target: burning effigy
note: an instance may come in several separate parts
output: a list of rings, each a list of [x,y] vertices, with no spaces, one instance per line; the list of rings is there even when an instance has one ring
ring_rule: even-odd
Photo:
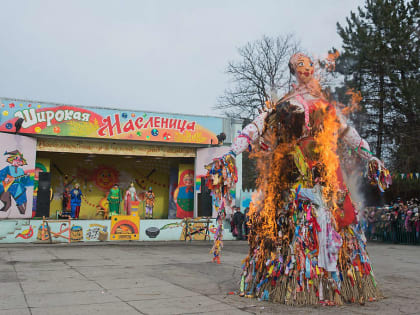
[[[345,181],[343,172],[344,160],[340,153],[340,147],[344,146],[356,154],[358,158],[367,162],[369,180],[383,191],[391,184],[391,177],[384,164],[371,153],[369,145],[346,120],[340,108],[323,93],[318,80],[314,76],[314,64],[306,54],[298,53],[290,57],[289,66],[298,83],[292,91],[276,102],[268,102],[262,113],[235,138],[230,152],[208,166],[207,183],[217,202],[219,228],[212,251],[216,259],[220,261],[223,234],[222,221],[225,215],[224,208],[232,202],[231,190],[237,178],[235,163],[236,156],[246,150],[252,150],[252,155],[257,161],[257,191],[250,206],[249,217],[249,253],[243,262],[240,286],[240,295],[291,305],[313,305],[317,304],[338,305],[345,303],[363,303],[381,298],[382,294],[377,284],[366,246],[366,240],[357,217],[357,209]]]

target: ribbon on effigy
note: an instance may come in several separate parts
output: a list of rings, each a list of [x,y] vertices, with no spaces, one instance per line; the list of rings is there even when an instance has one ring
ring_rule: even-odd
[[[298,94],[297,96],[296,94],[296,98],[304,107],[305,124],[305,128],[309,131],[310,130],[309,121],[309,105],[305,99],[304,99],[302,95]]]

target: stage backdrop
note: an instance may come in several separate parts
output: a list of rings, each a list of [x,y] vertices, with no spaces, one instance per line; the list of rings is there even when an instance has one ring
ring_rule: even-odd
[[[1,133],[0,131],[0,219],[9,218],[32,218],[33,191],[35,168],[36,144],[36,139],[23,136]]]
[[[169,175],[169,171],[168,167],[164,165],[165,160],[156,160],[144,156],[138,164],[138,160],[133,158],[125,158],[118,156],[110,156],[100,155],[93,157],[77,154],[69,154],[49,153],[41,152],[38,158],[44,158],[46,154],[50,157],[51,163],[53,198],[50,209],[50,216],[55,217],[57,211],[62,209],[62,200],[65,187],[68,186],[71,190],[75,183],[79,184],[83,194],[80,215],[80,219],[99,219],[103,217],[98,210],[102,207],[108,207],[107,200],[107,196],[114,183],[119,183],[123,196],[124,196],[131,182],[134,181],[134,185],[140,198],[143,199],[145,191],[150,187],[152,187],[156,197],[155,204],[153,211],[153,217],[157,219],[165,219],[168,217]],[[144,203],[140,201],[139,212],[139,216],[144,219]],[[125,215],[123,201],[120,206],[121,213]]]

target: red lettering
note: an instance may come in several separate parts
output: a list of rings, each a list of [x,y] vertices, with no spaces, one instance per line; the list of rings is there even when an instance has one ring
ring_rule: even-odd
[[[128,132],[133,131],[135,130],[134,125],[132,120],[131,119],[124,125],[123,130],[124,132]]]
[[[186,121],[186,120],[179,120],[178,123],[177,129],[179,129],[182,134],[185,129]]]
[[[143,119],[142,117],[138,117],[135,121],[135,125],[137,129],[141,129],[143,125],[143,124],[140,123],[144,120]]]
[[[161,118],[159,117],[154,117],[154,127],[156,128],[160,128]]]
[[[115,117],[115,122],[116,123],[112,124],[111,118],[112,117],[108,116],[104,119],[103,120],[103,124],[98,130],[98,134],[103,137],[107,135],[108,134],[111,138],[114,134],[114,128],[116,127],[117,134],[119,134],[121,133],[121,129],[119,117],[119,114],[115,114],[114,119]],[[109,130],[108,131],[108,132],[105,131]]]
[[[169,125],[169,129],[175,129],[176,127],[177,119],[170,119]]]
[[[187,124],[186,129],[189,130],[194,131],[195,129],[195,122],[191,122]]]
[[[151,126],[149,127],[153,128],[154,125],[153,124],[154,117],[150,117],[144,126],[144,128],[148,128],[150,123]]]
[[[167,130],[168,126],[168,123],[169,119],[167,118],[163,118],[162,116],[161,123],[161,128],[166,128]]]

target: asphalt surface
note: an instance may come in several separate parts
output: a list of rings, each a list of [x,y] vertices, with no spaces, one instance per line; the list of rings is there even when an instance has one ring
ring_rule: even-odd
[[[245,298],[229,294],[237,290],[239,280],[241,260],[247,255],[247,242],[225,242],[221,265],[213,264],[209,252],[212,243],[196,241],[192,243],[177,242],[165,243],[102,243],[47,245],[32,244],[20,245],[13,244],[0,246],[0,314],[122,314],[268,314],[275,313],[300,314],[315,313],[372,314],[420,314],[420,246],[389,245],[373,243],[369,245],[369,250],[378,282],[387,298],[364,305],[351,305],[340,307],[293,307]]]

